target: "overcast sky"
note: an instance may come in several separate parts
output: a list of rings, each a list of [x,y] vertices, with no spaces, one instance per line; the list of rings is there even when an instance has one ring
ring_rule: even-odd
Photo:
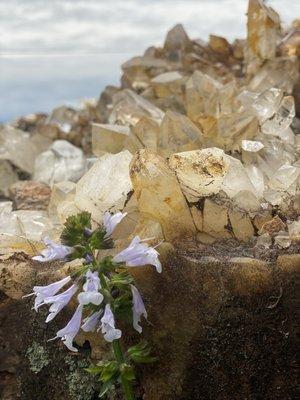
[[[120,71],[120,63],[132,56],[140,54],[151,45],[161,45],[168,30],[178,22],[183,23],[190,37],[207,39],[210,32],[232,39],[245,36],[245,31],[247,0],[22,0],[0,0],[0,121],[20,114],[42,110],[50,110],[53,106],[62,102],[75,103],[83,97],[97,96],[106,84],[118,82]],[[271,0],[267,3],[280,12],[283,22],[290,23],[292,19],[300,16],[300,0]]]

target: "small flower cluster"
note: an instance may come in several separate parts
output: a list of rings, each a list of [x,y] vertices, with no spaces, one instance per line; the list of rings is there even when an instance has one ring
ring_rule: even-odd
[[[57,315],[70,301],[77,294],[78,305],[72,317],[65,327],[57,332],[54,339],[60,338],[69,350],[78,352],[73,341],[81,328],[84,332],[101,332],[105,340],[113,344],[116,361],[105,363],[92,368],[90,372],[100,374],[100,379],[104,385],[104,394],[113,384],[113,378],[119,376],[126,398],[131,398],[129,381],[133,379],[132,368],[126,364],[127,360],[122,351],[119,341],[122,335],[121,329],[116,328],[116,319],[131,320],[134,328],[138,333],[142,333],[141,319],[143,315],[147,320],[147,312],[142,298],[133,280],[125,267],[136,267],[150,264],[156,268],[157,272],[161,272],[162,268],[155,248],[149,246],[136,235],[128,247],[113,257],[109,256],[98,261],[97,256],[98,250],[113,247],[112,233],[117,225],[127,215],[120,212],[113,215],[105,213],[103,219],[103,224],[93,231],[91,227],[91,217],[89,213],[84,212],[76,216],[68,217],[61,238],[63,244],[57,244],[48,238],[43,239],[46,247],[39,256],[32,257],[35,261],[46,262],[57,260],[69,260],[77,258],[85,258],[81,269],[73,276],[68,276],[47,286],[35,286],[32,293],[27,296],[35,295],[34,308],[36,312],[44,305],[49,305],[49,313],[46,319],[46,323],[52,321]],[[127,350],[128,358],[136,362],[151,362],[155,359],[150,357],[148,347],[143,344],[135,346]],[[103,380],[103,371],[114,368],[114,373],[108,381]],[[67,290],[61,290],[68,285]]]

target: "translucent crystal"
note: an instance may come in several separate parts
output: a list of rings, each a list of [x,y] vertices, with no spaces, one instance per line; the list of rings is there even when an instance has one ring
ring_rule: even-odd
[[[242,164],[239,160],[231,156],[225,155],[225,162],[229,163],[229,168],[227,173],[223,181],[221,188],[230,198],[234,197],[236,194],[242,190],[251,192],[256,195],[256,191],[249,178],[246,170]]]
[[[253,108],[260,122],[263,122],[272,117],[277,110],[282,99],[283,94],[281,89],[274,88],[266,90],[257,96],[252,105]]]
[[[223,181],[229,167],[229,163],[225,159],[223,150],[216,148],[210,148],[206,149],[173,154],[170,158],[169,163],[171,169],[175,171],[177,177],[180,183],[182,191],[190,202],[195,202],[202,198],[219,192]]]
[[[264,178],[263,174],[259,168],[252,164],[245,166],[246,171],[254,188],[255,189],[257,198],[261,198],[263,196],[264,188],[265,190]]]
[[[276,53],[277,38],[278,38],[280,30],[280,19],[278,15],[271,7],[267,7],[262,0],[249,0],[248,8],[247,39],[247,51],[248,71],[251,72],[257,68],[256,64],[260,65],[264,60],[268,60],[274,58]]]
[[[84,173],[86,160],[82,150],[76,147],[66,140],[56,140],[48,150],[37,157],[34,170],[34,180],[44,182],[50,185],[54,183],[68,180],[76,182]]]
[[[189,150],[198,149],[202,147],[203,137],[201,132],[193,122],[188,118],[184,115],[170,111],[167,111],[163,120],[161,124],[161,131],[159,136],[158,147],[159,152],[166,157],[175,152],[181,151],[185,151]]]
[[[68,181],[62,181],[64,182],[59,182],[53,185],[49,204],[48,208],[48,212],[49,216],[53,221],[57,221],[57,209],[58,205],[64,201],[69,200],[73,200],[75,193],[76,184],[74,182]]]
[[[248,214],[240,211],[234,210],[229,210],[228,214],[233,232],[235,237],[239,240],[246,242],[250,240],[254,235],[254,228],[251,222],[250,218]]]
[[[183,51],[191,47],[191,42],[189,38],[182,25],[181,24],[177,24],[168,32],[165,41],[164,45],[164,49],[170,52],[171,52],[171,57],[174,61],[178,60],[176,56],[178,51]]]
[[[152,118],[160,122],[164,115],[163,111],[153,105],[153,104],[129,89],[126,89],[117,93],[113,97],[113,107],[111,113],[109,117],[109,123],[114,124],[135,125],[143,116],[147,116]]]
[[[152,150],[156,150],[157,149],[158,139],[160,131],[160,127],[158,123],[154,120],[152,118],[146,117],[142,117],[139,121],[132,129],[133,132],[138,139],[144,146],[144,147]]]
[[[268,120],[261,126],[263,133],[276,136],[282,131],[285,131],[289,127],[292,122],[295,115],[295,107],[294,98],[291,96],[285,96],[281,102],[278,110],[272,119]]]
[[[295,167],[290,165],[283,165],[276,171],[272,178],[268,183],[269,188],[276,190],[286,190],[297,180],[300,173],[300,168]]]
[[[203,231],[214,237],[219,238],[230,238],[231,235],[227,228],[228,224],[228,212],[226,206],[220,205],[216,203],[209,199],[206,199],[204,204],[203,215]]]
[[[131,181],[129,175],[129,164],[133,156],[126,150],[116,154],[106,154],[99,159],[92,167],[78,182],[76,186],[75,202],[75,206],[82,210],[91,211],[93,220],[100,222],[105,211],[116,211],[122,209],[127,199],[127,194],[131,191],[132,187]]]
[[[233,202],[241,209],[246,211],[250,213],[259,211],[260,209],[260,203],[257,198],[255,194],[253,192],[246,190],[242,190],[232,197]]]
[[[242,140],[242,148],[244,151],[253,152],[257,152],[263,148],[264,147],[263,143],[262,143],[258,141]]]
[[[126,140],[130,134],[130,128],[127,126],[118,125],[100,124],[92,124],[92,145],[93,153],[97,156],[101,156],[105,152],[114,153],[118,153],[124,149],[124,145]]]
[[[265,200],[274,206],[279,206],[283,201],[284,197],[282,193],[273,189],[266,189],[263,194]]]
[[[151,83],[154,89],[156,96],[163,98],[168,96],[177,95],[182,95],[182,89],[184,80],[182,75],[177,71],[173,71],[171,72],[167,72],[159,75],[152,79]]]
[[[170,169],[166,161],[161,157],[149,150],[139,150],[135,156],[131,164],[130,175],[137,200],[140,212],[145,214],[152,219],[158,221],[161,225],[166,240],[172,240],[183,235],[190,236],[196,234],[196,229],[192,220],[190,212],[175,175]]]

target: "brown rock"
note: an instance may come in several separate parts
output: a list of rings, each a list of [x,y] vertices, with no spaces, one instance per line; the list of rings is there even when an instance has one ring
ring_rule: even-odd
[[[277,233],[282,230],[285,230],[286,225],[285,224],[277,214],[273,219],[264,223],[261,228],[259,233],[261,234],[268,233],[272,236],[273,236]]]
[[[50,187],[44,183],[40,182],[30,181],[19,181],[10,187],[11,198],[12,197],[15,209],[20,210],[46,210],[50,201],[51,191]]]

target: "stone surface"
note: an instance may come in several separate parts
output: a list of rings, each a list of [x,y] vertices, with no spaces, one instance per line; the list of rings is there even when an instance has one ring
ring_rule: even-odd
[[[166,161],[160,156],[149,150],[140,150],[132,160],[130,168],[130,175],[137,200],[140,212],[144,213],[161,224],[166,240],[171,242],[175,239],[181,236],[193,236],[196,231],[190,212],[175,175],[170,169]]]
[[[214,237],[221,238],[227,238],[232,237],[228,229],[228,212],[225,206],[216,203],[209,199],[206,199],[204,204],[203,215],[203,231]]]
[[[92,129],[92,143],[93,153],[97,156],[102,156],[105,152],[112,153],[117,153],[123,150],[126,140],[130,134],[130,128],[127,126],[118,125],[100,124],[93,124]]]
[[[3,196],[8,197],[9,195],[9,187],[14,183],[18,181],[18,176],[16,172],[14,170],[12,166],[8,161],[4,160],[0,160],[0,196]]]
[[[183,192],[190,202],[195,202],[202,198],[218,193],[220,191],[223,180],[229,168],[229,163],[226,161],[224,152],[217,148],[210,148],[206,149],[173,154],[170,158],[169,163],[170,167],[175,173],[180,183]]]
[[[50,200],[51,190],[48,185],[41,182],[29,181],[19,181],[10,187],[11,198],[13,199],[14,208],[18,210],[46,210],[48,206]]]

